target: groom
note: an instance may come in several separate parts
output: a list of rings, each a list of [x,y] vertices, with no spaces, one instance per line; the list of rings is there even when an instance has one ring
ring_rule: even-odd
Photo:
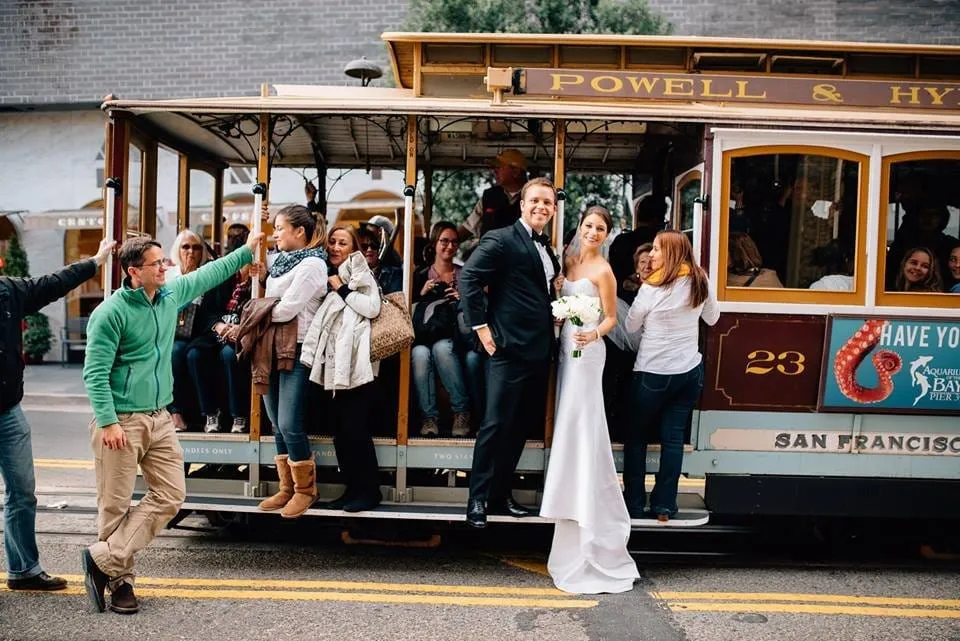
[[[524,418],[532,407],[540,408],[547,402],[544,395],[553,338],[553,324],[550,305],[553,279],[560,271],[559,263],[549,248],[550,242],[543,230],[556,211],[556,189],[546,178],[535,178],[525,184],[521,192],[521,218],[512,225],[486,233],[460,273],[459,284],[466,324],[474,329],[489,356],[485,418],[476,438],[467,511],[467,524],[480,529],[486,525],[487,512],[521,517],[531,515],[534,511],[515,502],[511,492],[511,479],[524,447],[526,430]]]

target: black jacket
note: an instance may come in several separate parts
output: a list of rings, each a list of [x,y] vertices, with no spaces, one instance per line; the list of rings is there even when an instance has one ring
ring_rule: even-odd
[[[35,313],[45,306],[65,296],[68,292],[94,276],[97,272],[97,264],[92,259],[77,262],[57,272],[37,278],[22,278],[0,277],[0,413],[6,412],[22,401],[23,391],[22,322],[25,316]]]
[[[465,322],[470,328],[488,323],[499,353],[506,357],[524,360],[545,360],[550,357],[553,341],[553,323],[550,303],[552,299],[552,283],[546,283],[542,261],[533,241],[521,222],[517,221],[513,225],[486,233],[460,273],[459,290],[464,303]],[[550,251],[554,272],[559,274],[559,263]],[[488,288],[487,295],[483,291],[484,286]]]

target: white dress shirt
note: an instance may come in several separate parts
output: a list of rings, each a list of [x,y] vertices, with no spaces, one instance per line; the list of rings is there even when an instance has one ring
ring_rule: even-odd
[[[549,294],[554,276],[555,277],[553,263],[546,247],[542,244],[534,241],[534,245],[542,261],[546,282],[546,286]],[[534,234],[532,227],[521,217],[519,221],[532,239]]]
[[[665,375],[683,374],[690,371],[701,363],[702,357],[699,351],[699,321],[701,317],[709,325],[714,325],[719,317],[719,308],[711,285],[706,301],[696,308],[689,305],[691,279],[684,275],[667,287],[645,284],[641,286],[624,322],[625,328],[629,335],[642,331],[634,371]]]

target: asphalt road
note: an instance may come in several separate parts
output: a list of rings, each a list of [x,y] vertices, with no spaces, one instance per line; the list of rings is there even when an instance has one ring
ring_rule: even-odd
[[[438,548],[344,543],[343,530],[314,519],[291,523],[263,516],[244,528],[213,529],[200,515],[188,518],[181,529],[165,531],[138,559],[138,589],[144,609],[133,617],[93,612],[82,591],[78,557],[80,548],[94,540],[95,517],[87,511],[42,509],[37,523],[44,569],[68,577],[71,587],[61,594],[0,593],[0,639],[205,639],[281,639],[540,640],[633,639],[655,641],[757,641],[830,640],[960,641],[960,574],[954,564],[935,560],[887,566],[879,555],[863,568],[854,563],[781,563],[774,567],[727,561],[723,565],[703,559],[666,562],[639,556],[642,579],[628,595],[568,596],[555,590],[544,570],[550,529],[525,527],[471,532],[461,527],[442,533]],[[40,485],[90,490],[93,482],[85,412],[31,411],[27,413],[33,427]],[[89,499],[78,495],[71,505],[90,507]]]

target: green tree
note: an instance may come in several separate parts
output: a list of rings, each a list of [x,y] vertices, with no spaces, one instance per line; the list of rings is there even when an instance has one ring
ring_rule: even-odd
[[[39,360],[51,349],[52,337],[48,318],[43,314],[38,312],[27,316],[24,320],[23,347],[24,354],[34,360]],[[18,234],[13,234],[10,240],[4,258],[2,272],[4,276],[25,278],[29,276],[29,261]]]
[[[577,33],[640,35],[669,34],[672,30],[672,25],[650,9],[645,0],[527,0],[511,2],[496,0],[412,0],[404,28],[411,31],[478,33]],[[627,219],[628,205],[625,188],[626,176],[567,174],[566,179],[566,200],[565,233],[576,225],[578,214],[588,206],[596,204],[607,208],[621,227]],[[462,222],[476,203],[478,191],[487,179],[488,172],[462,170],[455,172],[435,172],[434,177],[434,219]]]
[[[18,234],[14,233],[9,241],[3,263],[2,274],[11,277],[25,277],[29,276],[29,262],[25,251],[22,245]]]

